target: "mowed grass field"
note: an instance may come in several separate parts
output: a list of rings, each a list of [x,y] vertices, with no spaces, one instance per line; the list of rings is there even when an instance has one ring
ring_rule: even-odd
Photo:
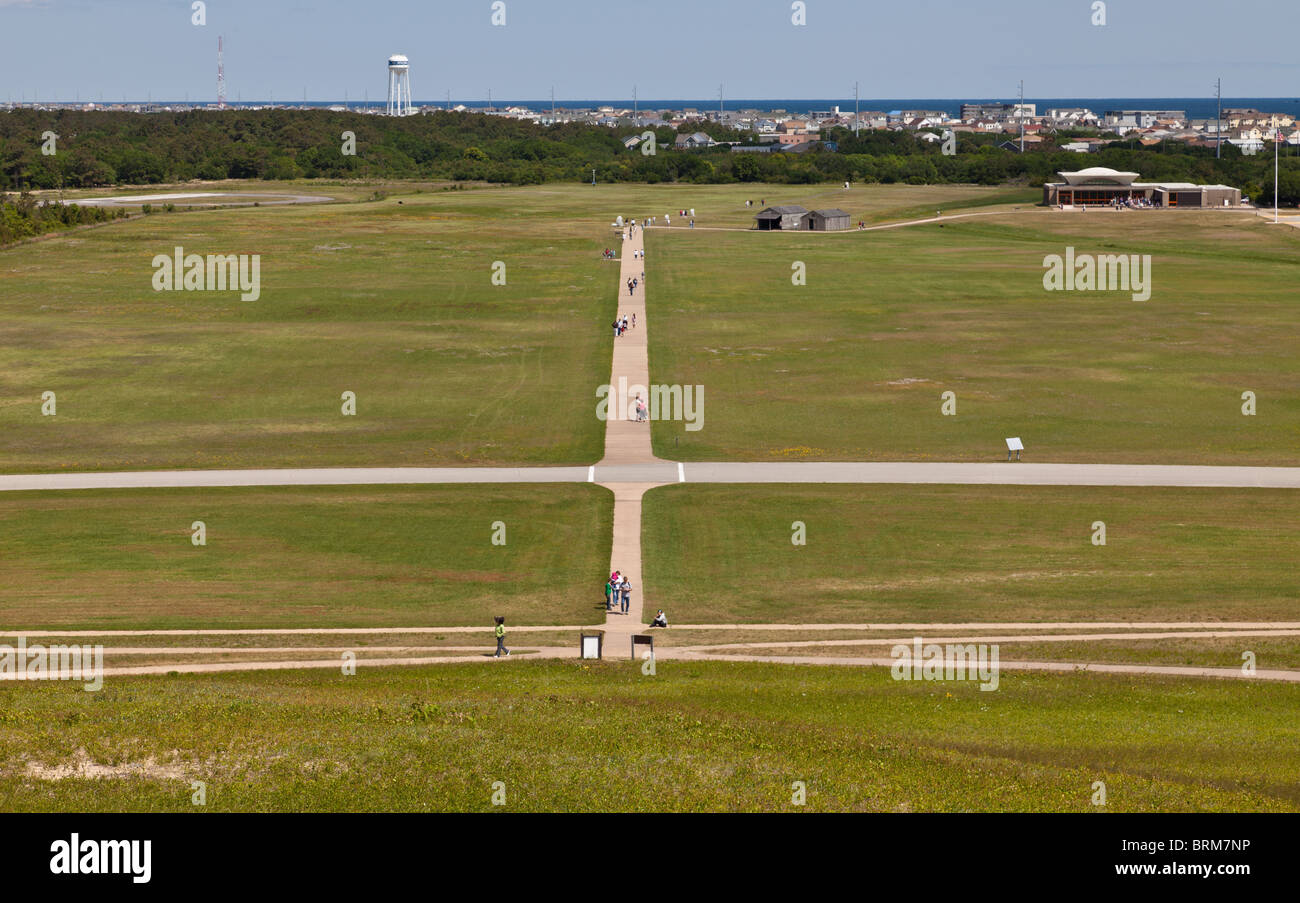
[[[603,447],[602,425],[594,417],[595,385],[608,379],[611,339],[602,327],[613,318],[616,266],[600,261],[603,216],[565,217],[523,203],[524,196],[485,191],[411,194],[375,202],[161,214],[0,250],[0,469],[26,471],[384,464],[573,463],[595,460]],[[245,302],[232,291],[154,291],[152,259],[178,246],[193,254],[260,254],[261,298]],[[41,398],[44,391],[56,392],[57,415],[41,416]],[[343,416],[341,395],[356,393],[356,416]],[[505,264],[505,286],[490,283],[497,260]],[[458,205],[452,195],[475,194],[477,205]]]
[[[591,485],[501,485],[296,488],[292,487],[7,493],[0,497],[0,581],[4,599],[1,629],[67,628],[71,629],[430,626],[484,625],[480,643],[489,639],[493,615],[505,615],[508,624],[571,625],[604,619],[599,587],[607,575],[612,531],[612,493]],[[206,546],[195,546],[191,540],[196,520],[205,524]]]
[[[771,460],[778,459],[995,461],[1005,457],[1004,437],[1021,436],[1030,461],[1294,465],[1300,462],[1300,296],[1300,229],[1269,225],[1250,213],[1227,211],[1064,212],[1025,207],[1018,211],[883,231],[830,234],[734,233],[652,229],[647,237],[650,368],[655,383],[705,386],[703,429],[688,433],[681,422],[661,420],[652,425],[656,454],[687,460]],[[1045,291],[1043,259],[1069,247],[1082,254],[1151,255],[1151,299],[1136,302],[1131,292]],[[1244,417],[1242,392],[1255,392],[1258,414]],[[956,414],[943,416],[941,395],[955,393]],[[806,285],[791,284],[796,262],[806,267]],[[878,188],[867,185],[844,194],[870,197]]]
[[[336,672],[283,672],[108,678],[101,692],[86,693],[79,684],[0,685],[0,806],[7,811],[492,811],[493,782],[505,783],[505,811],[792,811],[792,783],[806,782],[806,811],[1092,811],[1092,782],[1105,781],[1109,811],[1294,811],[1300,807],[1300,726],[1294,717],[1298,689],[1280,684],[1068,674],[1003,674],[998,692],[981,692],[973,682],[899,682],[885,669],[852,669],[713,662],[659,663],[656,676],[643,676],[638,663],[514,662],[364,670],[348,678]],[[206,807],[192,805],[193,780],[207,782]]]
[[[603,424],[595,418],[596,387],[608,380],[619,265],[600,259],[601,249],[617,245],[610,224],[617,215],[644,217],[695,207],[699,223],[743,229],[753,221],[744,200],[766,193],[804,196],[787,186],[552,186],[442,191],[431,185],[375,184],[389,196],[375,202],[355,183],[250,183],[246,190],[322,194],[350,203],[161,213],[0,250],[0,469],[7,472],[280,466],[591,463],[603,453]],[[233,291],[154,292],[152,259],[178,246],[188,254],[260,254],[261,297],[246,303]],[[975,187],[882,186],[853,206],[842,189],[817,188],[819,204],[844,203],[865,219],[898,218],[921,205],[988,205],[1015,199],[1018,193]],[[222,183],[157,188],[157,192],[232,189]],[[342,415],[342,393],[356,393],[356,416]],[[57,415],[42,416],[44,392],[55,392]],[[496,262],[504,265],[505,285],[491,284]]]
[[[643,499],[643,577],[651,603],[666,610],[671,623],[837,623],[1081,621],[1296,621],[1300,589],[1293,561],[1300,538],[1300,496],[1285,490],[1070,487],[839,485],[710,486],[685,484],[651,489]],[[795,521],[806,525],[806,546],[792,544]],[[1092,544],[1095,521],[1105,523],[1106,546]]]

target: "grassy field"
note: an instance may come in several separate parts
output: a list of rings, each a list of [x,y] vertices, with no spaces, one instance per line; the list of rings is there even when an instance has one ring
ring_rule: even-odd
[[[611,340],[600,326],[612,319],[617,271],[598,257],[606,232],[599,222],[545,214],[502,192],[421,193],[369,203],[160,214],[0,251],[0,468],[9,471],[183,467],[586,462],[599,457],[604,435],[594,413],[594,386],[608,379]],[[153,292],[152,258],[179,245],[189,254],[261,254],[261,298],[246,303],[234,292]],[[57,416],[41,416],[44,391],[56,392]],[[356,417],[340,413],[344,391],[356,393]],[[493,262],[506,263],[506,285],[491,285]],[[471,211],[451,196],[482,195]]]
[[[748,227],[754,212],[743,201],[773,186],[552,186],[443,192],[437,185],[252,183],[247,190],[324,194],[348,203],[162,213],[0,250],[0,469],[9,472],[270,466],[591,463],[603,450],[603,424],[595,418],[595,387],[608,380],[617,265],[600,260],[600,250],[615,243],[609,225],[616,215],[646,216],[694,206],[701,224]],[[235,292],[154,292],[152,259],[180,245],[188,254],[261,254],[261,298],[244,303]],[[879,186],[847,200],[822,187],[815,196],[788,186],[772,191],[788,201],[848,205],[859,218],[896,218],[920,204],[987,205],[1015,199],[1019,193],[972,187]],[[231,189],[223,183],[154,188],[158,192]],[[57,415],[42,417],[41,398],[47,390],[56,394]],[[345,390],[357,393],[356,417],[340,413]],[[506,285],[491,284],[494,262],[505,263]]]
[[[1300,496],[1284,490],[1034,487],[899,486],[711,486],[686,484],[652,489],[643,500],[644,579],[648,595],[676,623],[811,623],[1143,620],[1296,620],[1297,585],[1292,553],[1300,541]],[[1094,521],[1106,523],[1106,546],[1092,545]],[[792,544],[792,523],[805,523],[807,545]]]
[[[85,693],[78,684],[0,685],[0,806],[7,811],[193,811],[191,780],[207,782],[207,811],[387,810],[492,811],[493,781],[505,783],[505,811],[791,811],[792,782],[806,782],[808,811],[1091,811],[1092,781],[1106,781],[1109,811],[1295,811],[1300,805],[1295,687],[1196,680],[1126,679],[1094,674],[1032,675],[1005,673],[998,692],[980,692],[974,683],[895,682],[886,669],[852,670],[737,663],[660,663],[656,677],[643,676],[637,664],[520,662],[361,671],[353,678],[320,671],[109,679],[100,693]]]
[[[1017,212],[893,230],[842,234],[750,234],[653,229],[647,238],[651,376],[658,383],[705,386],[704,428],[688,433],[680,422],[658,420],[653,426],[656,454],[687,460],[999,460],[1008,436],[1023,437],[1029,461],[1296,465],[1299,434],[1300,314],[1294,287],[1300,275],[1300,231],[1268,225],[1249,213],[1187,211],[1071,214],[1027,208]],[[1150,254],[1152,291],[1149,301],[1134,301],[1131,292],[1047,292],[1042,283],[1045,255],[1064,255],[1068,245],[1081,254]],[[1256,392],[1258,415],[1242,416],[1242,392]],[[941,414],[941,394],[956,393],[956,416]],[[806,265],[806,285],[792,285],[793,263]]]
[[[3,629],[67,628],[100,629],[201,627],[484,626],[485,634],[465,642],[485,642],[494,615],[506,615],[509,624],[580,624],[604,618],[599,586],[607,575],[612,531],[612,493],[591,485],[511,485],[129,490],[6,494],[0,498],[0,585],[4,586]],[[206,545],[198,548],[190,541],[195,520],[206,524]],[[492,544],[495,521],[505,523],[505,545]]]

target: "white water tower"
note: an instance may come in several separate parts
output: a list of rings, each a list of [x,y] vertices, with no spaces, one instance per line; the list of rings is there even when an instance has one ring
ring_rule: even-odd
[[[387,114],[398,116],[409,115],[413,112],[409,76],[409,61],[406,55],[396,54],[388,59],[388,73],[389,77],[388,88]]]

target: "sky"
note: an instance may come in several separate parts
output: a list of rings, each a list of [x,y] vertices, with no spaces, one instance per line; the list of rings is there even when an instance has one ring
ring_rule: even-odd
[[[385,99],[387,56],[408,54],[416,101],[502,99],[548,99],[553,87],[557,101],[630,98],[635,86],[640,99],[717,99],[764,99],[850,98],[856,81],[863,98],[923,98],[1012,99],[1022,78],[1026,97],[1206,97],[1221,76],[1224,97],[1300,97],[1300,67],[1292,39],[1269,43],[1267,36],[1300,34],[1300,2],[1286,0],[1105,0],[1105,25],[1095,25],[1092,0],[804,0],[806,25],[794,25],[793,0],[504,0],[505,25],[492,25],[494,0],[206,0],[204,25],[193,24],[192,0],[0,0],[0,100],[216,100],[216,37],[224,35],[227,98],[276,101]]]

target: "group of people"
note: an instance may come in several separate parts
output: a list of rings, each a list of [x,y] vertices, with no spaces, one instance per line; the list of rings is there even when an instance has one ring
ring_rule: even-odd
[[[628,614],[630,605],[631,585],[626,575],[615,570],[611,575],[605,586],[605,596],[606,612],[613,611],[617,605],[620,614]],[[649,626],[663,628],[668,628],[666,616],[662,609],[658,609]]]
[[[627,282],[629,296],[633,295],[637,286],[639,285],[639,278],[635,277],[630,277]]]
[[[1143,196],[1136,197],[1118,197],[1114,198],[1110,201],[1109,206],[1117,208],[1152,208],[1156,206],[1153,201]]]
[[[746,200],[746,207],[750,208],[754,206],[754,200]],[[761,206],[765,206],[765,199],[760,199],[759,204]]]
[[[615,570],[611,575],[605,587],[605,593],[606,611],[612,611],[616,605],[621,606],[620,613],[627,614],[630,607],[631,585],[626,576]]]
[[[609,248],[605,248],[602,255],[603,259],[610,260],[617,259],[615,250]]]
[[[613,324],[614,334],[615,338],[620,337],[630,328],[635,328],[636,324],[636,316],[634,312],[630,317],[626,314],[622,315],[615,320]]]

